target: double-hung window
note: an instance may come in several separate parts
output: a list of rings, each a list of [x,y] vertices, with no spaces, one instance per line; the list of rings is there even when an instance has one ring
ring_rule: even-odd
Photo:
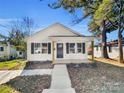
[[[82,43],[77,43],[77,53],[82,53]]]
[[[31,43],[31,54],[51,54],[51,43],[50,42],[48,43]]]
[[[40,54],[41,52],[41,44],[39,43],[34,43],[34,53],[36,54]]]
[[[75,43],[69,43],[69,53],[75,53]]]
[[[46,43],[42,43],[42,53],[44,54],[48,53],[48,44]]]

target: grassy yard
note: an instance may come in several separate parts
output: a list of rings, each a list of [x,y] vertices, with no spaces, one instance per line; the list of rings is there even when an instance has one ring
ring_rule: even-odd
[[[27,61],[25,60],[10,60],[12,61],[0,62],[0,70],[6,70],[19,69],[23,69]]]
[[[17,91],[13,88],[9,86],[5,85],[0,85],[0,93],[21,93]]]

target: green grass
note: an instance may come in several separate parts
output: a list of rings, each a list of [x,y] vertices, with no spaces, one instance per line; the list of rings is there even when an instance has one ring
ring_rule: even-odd
[[[25,66],[27,61],[25,60],[12,60],[10,61],[0,62],[0,70],[5,69],[11,70],[9,69],[13,70],[11,69],[18,69],[16,70],[20,69],[24,69]],[[0,93],[19,93],[21,92],[17,91],[13,88],[8,85],[4,84],[2,85],[0,85]]]
[[[23,68],[25,65],[27,61],[23,60],[12,60],[10,61],[0,62],[0,69],[8,69],[6,70],[10,69],[8,70],[13,69],[23,69]]]
[[[0,93],[21,93],[17,91],[15,89],[10,87],[11,86],[4,85],[0,85]]]

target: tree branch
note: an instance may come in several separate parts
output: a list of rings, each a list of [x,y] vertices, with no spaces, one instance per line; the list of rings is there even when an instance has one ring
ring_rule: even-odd
[[[108,17],[107,15],[106,17],[107,19],[114,28],[117,29],[118,27],[114,24],[113,23]]]

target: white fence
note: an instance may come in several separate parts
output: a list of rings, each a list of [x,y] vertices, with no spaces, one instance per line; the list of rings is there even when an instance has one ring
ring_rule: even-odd
[[[107,47],[108,54],[110,58],[118,58],[119,54],[119,50],[118,47],[109,47],[111,48]],[[101,47],[94,47],[94,56],[97,57],[101,57]],[[123,52],[124,54],[124,46],[123,48]],[[123,55],[123,56],[124,56],[124,55]]]

